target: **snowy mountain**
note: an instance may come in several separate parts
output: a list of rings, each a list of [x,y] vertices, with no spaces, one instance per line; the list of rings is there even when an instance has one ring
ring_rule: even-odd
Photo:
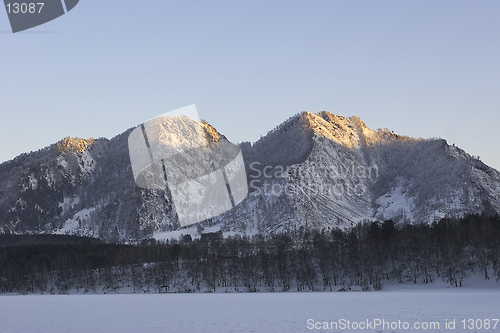
[[[399,223],[433,222],[445,216],[457,217],[473,213],[494,214],[500,212],[500,173],[458,148],[441,139],[419,139],[398,135],[388,130],[371,130],[357,117],[345,118],[324,111],[316,114],[304,112],[290,118],[258,141],[252,144],[245,142],[240,144],[245,163],[250,193],[246,199],[234,208],[218,216],[187,229],[181,229],[169,194],[165,191],[141,189],[134,182],[127,143],[131,129],[111,139],[87,139],[67,138],[49,147],[16,158],[0,165],[0,233],[56,233],[94,236],[110,241],[136,240],[151,237],[168,237],[188,233],[222,230],[227,233],[268,233],[291,230],[304,226],[320,229],[335,227],[347,228],[363,220],[381,220],[392,219]],[[208,123],[202,123],[207,135],[214,140],[228,141]]]
[[[387,130],[372,131],[357,117],[344,118],[324,111],[317,114],[306,112],[291,118],[253,145],[241,144],[243,151],[249,162],[248,168],[250,188],[254,190],[247,201],[235,210],[217,219],[229,230],[243,231],[255,227],[258,231],[271,232],[308,226],[321,229],[332,227],[345,228],[364,220],[381,220],[392,219],[400,223],[433,222],[447,216],[460,217],[466,214],[496,214],[500,208],[500,173],[453,145],[449,145],[442,139],[417,139],[395,134]],[[286,170],[281,177],[281,169]]]

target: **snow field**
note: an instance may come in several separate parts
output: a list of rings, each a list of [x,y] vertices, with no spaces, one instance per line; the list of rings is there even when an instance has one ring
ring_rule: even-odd
[[[139,332],[318,332],[313,328],[316,323],[349,322],[372,322],[378,319],[389,323],[406,322],[412,325],[416,322],[437,322],[441,326],[431,332],[500,332],[500,323],[494,330],[492,321],[490,329],[456,330],[446,329],[445,324],[454,321],[459,325],[461,320],[469,319],[485,321],[500,317],[500,289],[431,289],[418,288],[376,292],[283,293],[235,294],[171,294],[34,296],[0,296],[0,333],[59,332],[114,332],[118,333]],[[407,330],[393,329],[378,329],[367,329],[362,332],[403,332]],[[330,329],[321,331],[340,332],[360,332],[353,329]]]

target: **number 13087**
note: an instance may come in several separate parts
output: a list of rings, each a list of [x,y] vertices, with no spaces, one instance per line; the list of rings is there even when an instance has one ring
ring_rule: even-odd
[[[24,14],[28,13],[31,14],[37,14],[41,13],[44,3],[7,3],[6,6],[8,14],[12,14],[10,13],[17,14],[19,13]]]

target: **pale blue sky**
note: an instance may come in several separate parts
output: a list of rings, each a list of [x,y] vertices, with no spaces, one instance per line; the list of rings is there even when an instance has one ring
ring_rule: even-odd
[[[67,136],[90,137],[111,137],[156,116],[185,105],[196,104],[199,114],[233,142],[254,141],[290,116],[303,110],[314,112],[325,110],[345,116],[358,115],[372,128],[386,127],[400,134],[422,137],[443,137],[500,170],[498,126],[500,115],[500,1],[317,1],[178,1],[82,0],[71,12],[53,21],[23,33],[11,34],[6,12],[0,10],[0,111],[3,127],[0,133],[0,161],[8,160],[22,153],[42,148]]]

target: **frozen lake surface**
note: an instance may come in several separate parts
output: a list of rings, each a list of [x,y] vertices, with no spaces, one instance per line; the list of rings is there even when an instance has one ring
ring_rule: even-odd
[[[494,328],[494,318],[500,318],[500,290],[496,288],[490,289],[421,288],[411,289],[404,289],[375,292],[276,293],[240,294],[136,294],[120,295],[0,296],[0,332],[93,332],[264,332],[313,332],[314,327],[326,328],[327,332],[361,332],[351,327],[378,323],[384,319],[386,326],[366,327],[362,332],[404,332],[403,323],[427,325],[430,321],[439,323],[439,328],[435,327],[417,332],[500,332],[500,323]],[[470,328],[470,319],[474,320],[474,329],[459,329],[463,319]],[[456,329],[446,328],[446,321],[451,324],[455,319]],[[349,319],[349,327],[333,327],[334,323],[347,325]],[[479,324],[484,328],[478,329]]]

